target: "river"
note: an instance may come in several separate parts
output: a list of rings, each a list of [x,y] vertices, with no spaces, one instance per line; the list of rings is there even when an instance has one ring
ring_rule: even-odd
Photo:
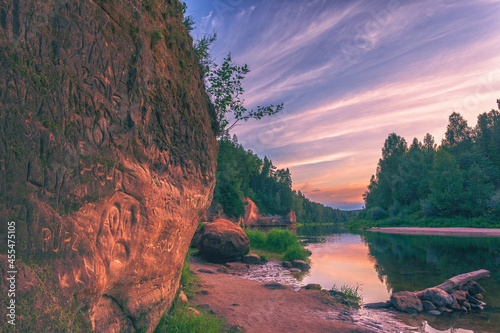
[[[481,332],[500,332],[500,237],[469,237],[389,234],[369,232],[355,234],[341,231],[329,226],[299,228],[297,232],[312,253],[311,258],[311,270],[306,274],[298,278],[300,284],[319,283],[323,288],[340,287],[344,285],[355,286],[359,284],[365,303],[387,301],[392,293],[405,290],[414,291],[437,285],[456,275],[485,268],[491,272],[491,277],[479,282],[486,291],[483,296],[487,305],[483,313],[442,315],[436,318],[424,315],[399,315],[399,320],[421,332],[449,332],[458,333]]]

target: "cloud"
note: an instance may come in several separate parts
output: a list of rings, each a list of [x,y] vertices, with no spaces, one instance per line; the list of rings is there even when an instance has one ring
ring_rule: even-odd
[[[395,132],[411,141],[414,136],[420,139],[428,132],[435,136],[438,143],[443,137],[450,113],[457,110],[473,125],[478,114],[496,106],[495,101],[500,95],[500,56],[497,51],[500,40],[500,1],[397,1],[377,2],[362,0],[347,2],[295,2],[278,0],[270,2],[256,1],[241,4],[241,8],[234,8],[217,22],[210,11],[203,19],[218,25],[220,42],[215,55],[231,50],[237,62],[249,64],[251,71],[244,82],[246,106],[285,102],[286,111],[279,115],[258,121],[250,121],[234,129],[244,146],[252,149],[261,156],[267,155],[280,168],[291,167],[294,189],[302,189],[314,199],[327,204],[341,206],[362,204],[361,196],[375,170],[383,143],[389,133]],[[341,45],[349,45],[357,51],[351,56],[346,56]],[[389,7],[392,2],[401,5]]]

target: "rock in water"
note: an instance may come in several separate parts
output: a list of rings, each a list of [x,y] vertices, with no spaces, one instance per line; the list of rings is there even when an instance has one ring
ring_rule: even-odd
[[[469,281],[467,284],[469,294],[473,296],[477,294],[479,294],[485,292],[481,285],[474,281]]]
[[[182,22],[183,18],[180,2],[130,0],[18,1],[6,0],[0,8],[0,149],[0,222],[15,221],[17,269],[30,279],[25,285],[41,286],[16,296],[24,301],[16,304],[24,319],[16,321],[16,328],[22,332],[45,331],[123,332],[141,330],[152,331],[176,294],[184,258],[200,217],[210,204],[215,178],[217,144],[212,126],[214,115],[209,106],[198,64],[192,49],[192,40]],[[0,307],[0,317],[5,318],[5,307]],[[2,305],[7,293],[1,293]]]
[[[423,306],[419,298],[416,297],[413,293],[406,291],[403,291],[396,293],[391,296],[391,302],[398,310],[409,313],[415,313],[419,312],[423,310]]]
[[[306,271],[310,269],[310,267],[305,261],[301,260],[293,260],[292,262],[292,266],[299,269],[303,271]]]
[[[255,254],[250,254],[243,256],[242,260],[244,263],[253,264],[260,264],[261,262],[261,258],[259,255]]]
[[[421,301],[423,306],[423,309],[427,311],[436,310],[436,306],[432,303],[428,301],[427,301],[423,300],[425,301]]]
[[[422,298],[434,304],[439,307],[440,306],[451,306],[454,302],[454,297],[449,294],[443,290],[438,288],[429,288],[424,291]]]
[[[202,228],[198,243],[198,248],[201,254],[206,260],[219,263],[240,260],[243,256],[249,252],[250,242],[248,238],[242,229],[230,221],[223,219],[218,219],[213,222],[205,224]]]
[[[462,302],[466,301],[467,292],[462,290],[458,290],[454,292],[453,291],[452,296],[460,303],[464,303]]]

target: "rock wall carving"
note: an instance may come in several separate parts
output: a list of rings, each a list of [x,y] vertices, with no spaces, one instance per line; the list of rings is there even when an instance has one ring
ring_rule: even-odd
[[[184,258],[199,219],[210,205],[214,186],[217,148],[212,122],[213,112],[209,105],[190,38],[182,22],[182,6],[178,0],[141,1],[137,0],[68,0],[26,1],[8,0],[0,4],[0,170],[0,217],[2,238],[6,237],[5,221],[16,221],[19,277],[18,312],[24,316],[16,328],[20,331],[79,331],[114,332],[144,330],[151,333],[175,295]],[[4,259],[0,266],[1,289],[6,290]],[[7,253],[2,242],[1,253]]]

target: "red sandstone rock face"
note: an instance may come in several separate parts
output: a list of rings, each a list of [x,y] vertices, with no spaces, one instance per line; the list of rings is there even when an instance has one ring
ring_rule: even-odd
[[[202,78],[191,46],[192,42],[182,23],[181,6],[178,1],[102,0],[46,0],[6,1],[0,7],[0,217],[3,234],[6,221],[16,221],[18,271],[22,273],[18,295],[18,314],[22,314],[16,325],[20,331],[82,331],[112,332],[133,331],[144,327],[151,332],[171,302],[177,290],[183,260],[200,217],[210,205],[214,182],[217,147]],[[0,271],[2,305],[6,300],[5,266]],[[1,254],[8,253],[2,241]],[[5,318],[5,307],[1,307],[0,315]]]
[[[293,210],[286,216],[262,216],[259,211],[255,203],[249,198],[244,198],[245,206],[245,215],[242,221],[242,224],[247,226],[270,227],[285,227],[296,231],[296,216]]]

